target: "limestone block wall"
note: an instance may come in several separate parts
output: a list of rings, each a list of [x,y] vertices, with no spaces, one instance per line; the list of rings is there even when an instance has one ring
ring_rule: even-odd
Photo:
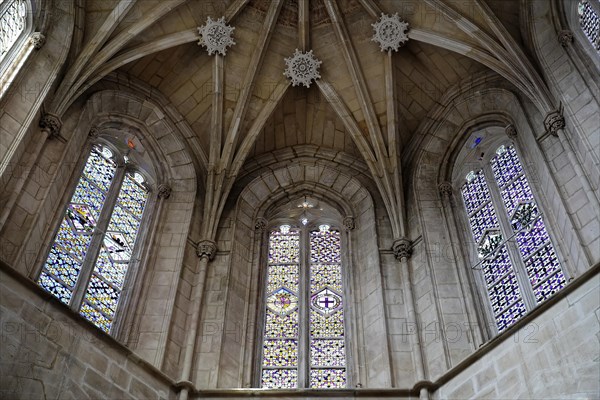
[[[553,6],[552,2],[531,1],[528,5],[529,13],[534,16],[528,26],[532,40],[532,44],[541,64],[543,73],[548,80],[550,89],[564,107],[567,126],[567,132],[571,144],[574,148],[581,163],[589,178],[597,197],[600,189],[600,176],[598,172],[600,157],[600,116],[598,115],[599,99],[592,82],[590,86],[582,74],[581,61],[573,58],[573,52],[561,46],[557,38],[558,32],[562,27],[556,27]],[[570,26],[570,30],[579,30],[580,26]],[[582,43],[573,43],[568,46],[582,46]],[[582,35],[576,35],[574,40],[579,40]],[[595,69],[592,64],[590,68]]]
[[[564,399],[587,398],[598,398],[600,394],[600,361],[598,357],[600,350],[598,339],[600,332],[600,278],[597,267],[593,276],[579,287],[507,337],[503,336],[500,344],[461,371],[435,393],[434,398],[439,399],[475,398],[480,399],[519,398],[559,398]]]
[[[171,380],[131,351],[70,310],[52,296],[45,292],[34,283],[18,275],[2,262],[0,268],[0,361],[0,398],[11,399],[48,399],[52,398],[71,399],[175,399]]]

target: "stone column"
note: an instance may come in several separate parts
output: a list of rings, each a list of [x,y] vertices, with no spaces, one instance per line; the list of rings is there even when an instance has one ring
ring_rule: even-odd
[[[402,286],[404,294],[407,314],[407,321],[408,325],[407,329],[413,326],[416,330],[412,333],[408,331],[411,348],[415,363],[417,382],[415,386],[421,385],[419,399],[424,400],[429,399],[429,391],[428,391],[425,377],[424,360],[421,345],[420,334],[415,312],[415,302],[411,284],[409,265],[408,260],[412,254],[412,246],[410,241],[406,238],[401,238],[394,241],[392,248],[395,258],[400,262],[401,268],[401,274]]]
[[[473,289],[474,288],[472,280],[466,275],[464,267],[468,265],[462,252],[462,247],[457,248],[456,246],[460,246],[460,231],[455,220],[456,216],[452,209],[452,202],[453,186],[448,182],[443,182],[438,186],[442,200],[442,210],[446,223],[448,238],[456,238],[455,244],[449,239],[453,257],[457,268],[459,283],[464,295],[463,300],[473,341],[473,350],[476,350],[483,342],[483,338],[481,330],[481,325],[482,321],[479,320],[474,299]],[[477,322],[477,327],[473,328],[474,322]],[[508,131],[507,126],[507,134],[511,137]]]
[[[196,252],[199,258],[199,264],[192,290],[191,301],[191,306],[192,314],[186,338],[184,350],[184,357],[181,378],[176,385],[180,389],[179,396],[179,400],[188,400],[189,392],[194,389],[194,385],[191,381],[191,372],[195,350],[195,346],[198,332],[201,313],[202,299],[203,297],[208,265],[209,261],[213,260],[216,253],[217,247],[215,242],[208,239],[203,239],[197,245]]]

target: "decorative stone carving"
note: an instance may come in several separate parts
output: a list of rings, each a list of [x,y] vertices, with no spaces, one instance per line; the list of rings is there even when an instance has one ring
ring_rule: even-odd
[[[201,37],[198,44],[206,47],[209,55],[217,52],[224,56],[226,53],[228,47],[236,44],[231,36],[235,28],[225,24],[225,17],[222,17],[216,20],[213,20],[208,16],[206,24],[198,28],[198,31]]]
[[[512,139],[515,139],[517,135],[517,131],[514,125],[512,124],[510,124],[505,127],[505,132],[508,137]]]
[[[256,219],[255,225],[255,229],[262,232],[266,230],[268,223],[268,221],[264,218],[260,217]]]
[[[99,136],[100,132],[98,128],[94,127],[92,127],[87,135],[92,138],[97,138]]]
[[[308,88],[313,80],[319,79],[321,77],[318,71],[319,67],[322,62],[314,57],[311,49],[309,52],[302,52],[296,48],[294,55],[292,57],[284,59],[287,66],[284,75],[292,80],[292,86],[297,86],[301,84]]]
[[[45,43],[46,38],[45,37],[41,32],[35,32],[30,36],[30,41],[36,50],[38,50],[42,48]]]
[[[565,121],[564,117],[560,111],[555,110],[550,112],[546,115],[544,120],[544,124],[546,131],[556,135],[556,133],[559,129],[563,129],[565,126]]]
[[[172,192],[172,188],[167,184],[160,184],[157,189],[157,194],[159,198],[164,199],[168,199],[170,196]]]
[[[215,242],[211,240],[201,240],[198,244],[196,250],[197,256],[201,258],[206,257],[211,261],[214,257],[216,253],[217,247]]]
[[[571,43],[573,42],[573,32],[569,30],[561,30],[558,35],[558,40],[562,47],[566,47]]]
[[[343,224],[347,231],[348,230],[353,230],[355,227],[355,218],[351,216],[347,216],[342,220]]]
[[[61,128],[62,126],[62,122],[59,116],[48,113],[44,113],[39,122],[39,125],[43,132],[47,134],[50,139],[57,137],[60,133]]]
[[[405,238],[401,238],[394,241],[392,248],[396,259],[400,261],[404,258],[409,259],[412,254],[412,248],[410,240]]]
[[[408,23],[401,20],[397,13],[391,16],[382,13],[380,19],[376,22],[372,24],[375,32],[371,40],[380,44],[381,51],[389,51],[393,50],[396,51],[406,43],[409,39],[407,33],[409,25]]]
[[[443,182],[439,184],[438,188],[442,197],[446,197],[449,198],[453,193],[453,188],[450,182]]]

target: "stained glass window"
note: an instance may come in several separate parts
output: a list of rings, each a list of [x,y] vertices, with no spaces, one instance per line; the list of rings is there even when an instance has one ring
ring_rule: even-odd
[[[523,168],[514,146],[502,146],[498,148],[490,166],[495,186],[490,188],[483,170],[470,172],[461,191],[479,260],[478,266],[482,273],[491,307],[499,332],[510,326],[534,307],[562,288],[566,281],[540,212],[534,198]],[[528,278],[528,286],[517,280],[517,273],[521,273]],[[515,254],[520,255],[516,260],[508,249],[516,241]],[[491,191],[498,190],[499,204],[495,204]],[[528,301],[525,292],[530,293],[534,301]]]
[[[591,2],[596,0],[580,0],[578,4],[578,11],[580,27],[588,39],[592,44],[596,50],[600,51],[600,16],[597,10],[595,10]],[[600,4],[597,5],[600,9]]]
[[[537,302],[541,303],[562,288],[567,283],[546,228],[543,217],[539,211],[515,148],[502,146],[497,150],[497,154],[492,160],[492,168],[496,182],[499,187],[505,210],[515,237],[521,258],[523,262]]]
[[[140,174],[135,172],[119,173],[113,152],[106,146],[95,145],[91,150],[52,245],[38,281],[40,285],[70,307],[79,311],[82,315],[104,331],[109,332],[114,318],[137,236],[148,194]],[[107,199],[112,198],[116,199],[108,204]],[[80,291],[84,296],[75,296]],[[110,194],[118,190],[116,196]]]
[[[11,1],[7,1],[6,4],[0,4],[3,13],[0,16],[0,63],[15,44],[25,29],[26,25],[27,8],[24,0],[15,0]]]
[[[466,207],[471,228],[473,239],[476,245],[484,277],[486,288],[492,307],[492,312],[500,332],[515,322],[526,313],[525,307],[517,281],[514,269],[508,254],[503,238],[490,193],[483,171],[470,174],[470,179],[462,188],[463,201]]]
[[[270,232],[266,283],[264,335],[263,339],[261,387],[266,388],[341,388],[346,387],[346,350],[344,320],[344,303],[341,254],[341,241],[340,232],[323,224],[319,230],[307,231],[286,228]],[[302,346],[303,338],[307,338],[308,346]],[[305,381],[298,380],[306,375]]]

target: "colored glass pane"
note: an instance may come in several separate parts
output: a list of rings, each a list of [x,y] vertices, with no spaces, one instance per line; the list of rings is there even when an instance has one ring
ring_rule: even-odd
[[[600,51],[600,17],[590,2],[595,0],[580,0],[578,4],[579,23],[581,28],[585,35],[596,50]]]
[[[344,316],[343,311],[341,309],[329,315],[324,315],[321,313],[314,310],[310,310],[310,324],[311,330],[310,335],[315,338],[320,337],[340,337],[344,336]]]
[[[537,206],[516,150],[513,146],[509,146],[492,159],[492,167],[496,181],[500,190],[506,212],[511,222],[512,228],[515,233],[520,255],[524,262],[528,278],[533,288],[538,304],[566,285],[566,280],[563,274],[557,257],[544,223],[543,216],[539,215]],[[539,286],[540,282],[544,282],[552,276],[551,283]]]
[[[334,265],[312,264],[310,268],[311,270],[311,291],[315,292],[316,291],[323,288],[328,287],[338,292],[342,292],[342,283],[341,264]]]
[[[310,387],[323,389],[328,388],[342,388],[346,387],[346,369],[312,369],[310,372]]]
[[[56,295],[63,301],[70,302],[71,294],[66,297],[66,292],[71,292],[76,285],[82,264],[86,256],[105,198],[104,193],[88,180],[90,176],[102,175],[106,185],[110,185],[116,170],[115,164],[101,155],[102,147],[94,147],[90,153],[84,167],[85,173],[80,177],[53,242],[47,259],[43,268],[43,272],[38,281],[42,287]],[[55,286],[54,282],[62,284],[60,289]]]
[[[343,285],[341,261],[341,241],[340,232],[323,225],[319,231],[313,231],[309,233],[310,247],[310,299],[309,303],[310,373],[310,380],[309,384],[311,388],[336,388],[345,387],[346,381],[346,360],[343,309]],[[321,367],[335,367],[327,370]]]
[[[262,371],[262,382],[261,386],[264,388],[274,389],[277,388],[296,388],[298,379],[297,370],[293,369],[266,369]]]
[[[82,303],[79,310],[82,315],[103,330],[109,332],[118,304],[141,221],[148,194],[138,173],[125,174],[120,185],[113,183],[116,171],[113,152],[107,147],[97,145],[92,148],[56,236],[39,280],[41,286],[67,303],[71,300],[74,290],[85,290]],[[112,210],[110,218],[97,227],[108,192],[120,188],[114,204],[111,204]],[[95,262],[88,282],[77,282],[84,260],[91,260],[95,258]],[[98,254],[87,254],[93,237],[100,245],[93,247]]]
[[[269,252],[269,263],[274,264],[295,263],[299,263],[299,237],[298,233],[283,234],[275,231],[271,233],[270,237]]]
[[[108,319],[101,313],[97,310],[84,302],[79,313],[99,328],[108,333],[110,332],[112,321]]]
[[[298,265],[268,265],[267,292],[269,293],[273,292],[279,288],[284,287],[296,293],[298,292],[298,284],[299,274]]]
[[[137,182],[132,174],[125,174],[108,226],[108,230],[104,235],[100,249],[94,268],[92,277],[86,290],[85,301],[91,306],[101,312],[105,319],[111,321],[114,317],[125,278],[140,224],[147,197],[147,190]],[[83,314],[87,317],[94,314]]]
[[[294,367],[298,365],[298,341],[287,339],[282,340],[278,339],[274,340],[268,339],[264,341],[263,348],[263,366],[268,367]]]
[[[261,385],[266,388],[288,388],[297,386],[298,349],[299,327],[298,295],[299,285],[299,252],[300,238],[299,233],[286,229],[286,234],[279,231],[272,231],[269,238],[269,256],[267,270],[267,291],[263,345],[262,363],[263,367]],[[284,369],[278,367],[289,367]]]
[[[0,17],[0,61],[2,61],[16,42],[24,30],[26,25],[26,14],[27,14],[25,2],[22,0],[13,0],[9,6],[5,8],[5,9]]]
[[[272,338],[294,338],[298,337],[298,312],[294,311],[286,315],[281,315],[268,310],[266,312],[265,337]]]
[[[309,243],[304,252],[308,257],[308,270],[303,274],[300,269],[301,249],[300,232],[285,224],[285,229],[270,232],[269,241],[265,305],[265,320],[263,341],[261,385],[264,388],[298,388],[298,367],[309,373],[309,386],[316,388],[338,388],[346,386],[346,364],[343,301],[343,287],[341,257],[341,236],[339,231],[330,229],[329,225],[321,225],[318,231],[308,232]],[[307,332],[309,339],[309,347],[301,347],[305,357],[300,358],[298,345],[301,332]],[[299,325],[302,316],[308,317],[308,324],[304,327]],[[300,299],[308,295],[308,302],[302,303]],[[308,278],[306,282],[300,282],[300,275]],[[301,359],[303,365],[299,365]]]
[[[500,227],[483,170],[472,175],[471,179],[463,186],[461,190],[468,215],[473,238],[476,244],[486,285],[486,290],[492,307],[492,311],[499,330],[503,330],[517,321],[526,311],[513,266],[509,257],[507,248],[500,230]],[[510,169],[513,173],[521,170],[520,166],[514,166]],[[506,155],[506,150],[502,148],[502,154]]]
[[[72,294],[72,289],[68,288],[63,284],[44,271],[40,275],[38,282],[42,288],[51,293],[64,303],[68,304],[71,298]]]
[[[330,367],[341,367],[345,366],[345,345],[343,339],[317,339],[312,341],[311,346],[311,366]]]
[[[310,233],[310,257],[311,263],[319,263],[328,264],[339,263],[341,260],[341,245],[340,236],[338,231],[328,231],[324,233],[319,231],[314,231]]]

